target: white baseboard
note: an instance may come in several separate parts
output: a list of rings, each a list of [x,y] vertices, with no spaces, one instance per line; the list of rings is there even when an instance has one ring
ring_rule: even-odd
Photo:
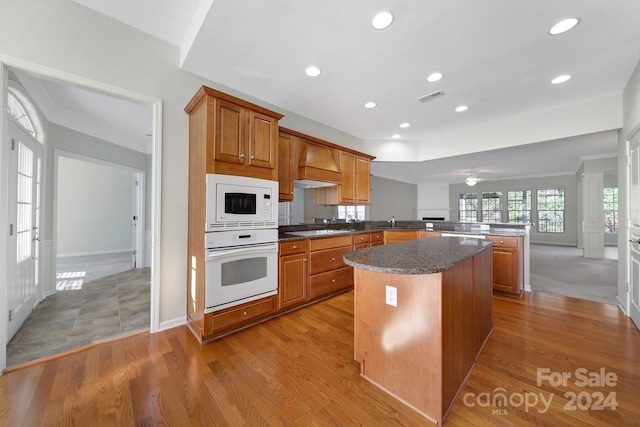
[[[181,317],[174,319],[165,321],[160,323],[158,331],[159,332],[170,329],[176,327],[184,325],[187,323],[187,317],[185,316],[181,316]]]
[[[121,253],[131,253],[132,249],[130,248],[128,249],[121,249],[105,251],[86,252],[82,253],[63,254],[59,254],[58,253],[57,258],[63,258],[83,256],[100,255],[114,254]]]

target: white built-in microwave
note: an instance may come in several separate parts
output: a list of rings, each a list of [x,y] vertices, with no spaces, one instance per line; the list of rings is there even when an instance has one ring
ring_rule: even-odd
[[[242,176],[215,174],[207,174],[206,181],[206,231],[231,230],[261,228],[278,228],[278,182],[274,181]]]

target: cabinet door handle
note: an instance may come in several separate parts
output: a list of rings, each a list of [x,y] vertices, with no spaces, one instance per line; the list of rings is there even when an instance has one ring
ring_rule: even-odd
[[[251,155],[250,158],[250,159],[254,160],[252,159],[255,159],[255,155]]]
[[[335,257],[331,257],[333,258],[330,260],[335,261],[336,260]]]
[[[332,283],[335,283],[337,281],[334,279],[332,279]]]
[[[500,243],[503,244],[504,244],[504,240],[501,240]]]
[[[629,242],[632,243],[640,243],[640,239],[629,239]]]
[[[245,156],[245,154],[240,154],[240,158],[244,158]]]
[[[307,262],[307,258],[304,258],[303,261],[306,262]]]
[[[247,316],[248,314],[248,312],[246,311],[242,313],[244,314],[242,315]]]

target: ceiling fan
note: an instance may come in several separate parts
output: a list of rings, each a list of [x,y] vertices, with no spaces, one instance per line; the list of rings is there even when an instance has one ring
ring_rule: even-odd
[[[465,183],[469,186],[474,186],[479,182],[485,181],[486,180],[491,178],[482,177],[482,178],[478,176],[478,172],[483,172],[481,171],[476,172],[472,171],[463,172],[468,175],[465,180]],[[500,178],[497,176],[492,176],[491,179]]]

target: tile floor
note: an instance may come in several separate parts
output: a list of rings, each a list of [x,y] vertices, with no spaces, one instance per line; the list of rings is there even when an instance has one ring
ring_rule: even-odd
[[[110,254],[110,255],[63,258],[58,260],[57,286],[58,292],[41,302],[7,346],[7,367],[13,366],[74,349],[96,342],[149,329],[150,319],[150,268],[131,269],[130,254]]]

